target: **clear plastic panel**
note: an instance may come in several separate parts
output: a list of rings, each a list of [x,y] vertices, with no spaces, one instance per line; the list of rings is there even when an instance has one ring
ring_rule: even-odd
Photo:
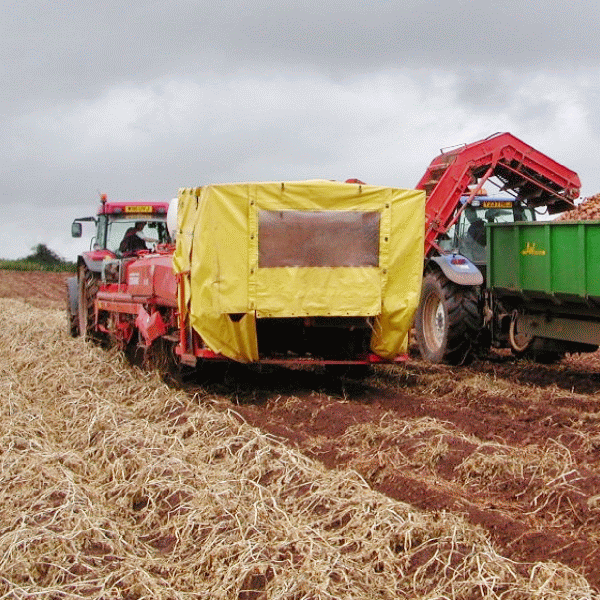
[[[167,229],[165,218],[156,219],[141,218],[138,214],[137,218],[123,219],[125,218],[110,218],[107,229],[106,248],[114,252],[118,251],[120,244],[124,237],[127,230],[134,226],[136,221],[146,221],[144,229],[140,232],[142,236],[155,241],[157,243],[166,243],[170,240]],[[152,245],[149,242],[148,246]]]
[[[378,267],[379,261],[380,213],[376,211],[296,211],[292,210],[278,211],[259,210],[259,268],[280,267]]]

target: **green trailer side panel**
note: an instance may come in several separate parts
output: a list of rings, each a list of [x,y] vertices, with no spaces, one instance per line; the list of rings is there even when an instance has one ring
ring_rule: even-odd
[[[548,255],[553,284],[549,289],[580,296],[585,296],[585,277],[582,271],[582,267],[585,263],[584,255],[581,244],[585,240],[581,238],[582,228],[567,223],[567,227],[544,226],[550,233],[550,246]]]
[[[519,227],[519,251],[518,258],[520,265],[521,288],[528,290],[541,290],[545,291],[552,290],[553,283],[549,249],[550,245],[549,231],[545,225],[541,227],[523,229]]]
[[[600,221],[581,221],[577,222],[529,222],[506,224],[491,224],[487,226],[488,250],[488,263],[487,284],[492,289],[508,291],[527,296],[554,298],[557,302],[566,297],[570,301],[585,303],[588,298],[600,299]]]
[[[584,271],[586,281],[588,285],[588,296],[600,297],[600,222],[595,221],[596,227],[586,227],[586,258]]]
[[[513,290],[520,290],[521,286],[519,270],[520,269],[518,257],[518,231],[516,228],[496,227],[492,228],[487,225],[487,270],[488,286],[493,280],[494,286]]]

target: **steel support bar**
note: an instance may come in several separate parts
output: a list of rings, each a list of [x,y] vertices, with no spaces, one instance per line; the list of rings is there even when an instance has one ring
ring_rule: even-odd
[[[518,320],[518,325],[520,332],[538,337],[548,338],[565,341],[578,342],[595,345],[600,345],[600,323],[593,321],[587,321],[572,319],[545,317],[547,316],[521,315]]]

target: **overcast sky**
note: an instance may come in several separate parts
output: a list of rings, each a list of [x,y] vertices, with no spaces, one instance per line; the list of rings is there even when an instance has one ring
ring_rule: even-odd
[[[506,130],[580,174],[583,197],[600,192],[600,45],[597,39],[600,3],[590,1],[510,0],[410,0],[246,1],[217,0],[125,1],[5,0],[1,13],[0,108],[1,195],[0,258],[18,258],[29,254],[33,245],[44,243],[70,261],[90,243],[69,238],[72,218],[94,214],[101,191],[113,200],[172,199],[180,187],[235,181],[359,178],[370,183],[410,188],[416,185],[430,161],[443,149]]]

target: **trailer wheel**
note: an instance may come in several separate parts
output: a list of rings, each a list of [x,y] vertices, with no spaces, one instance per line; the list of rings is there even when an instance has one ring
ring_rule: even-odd
[[[509,341],[513,354],[522,356],[531,347],[533,340],[533,336],[519,330],[518,318],[518,314],[516,311],[512,316],[509,328]]]
[[[557,345],[555,341],[533,337],[530,342],[524,350],[520,351],[511,346],[511,350],[515,358],[529,360],[541,364],[553,364],[560,361],[565,357],[567,350],[563,350],[557,349]]]
[[[79,333],[85,338],[94,341],[99,341],[99,337],[94,328],[94,322],[95,318],[94,309],[94,300],[98,290],[99,284],[99,275],[86,268],[84,264],[79,267],[78,280],[78,325]]]
[[[426,274],[423,281],[421,300],[416,314],[415,323],[416,336],[421,356],[426,360],[436,363],[445,362],[456,365],[466,363],[471,360],[481,328],[481,319],[478,303],[477,288],[470,286],[461,286],[452,282],[441,273],[432,271]]]

